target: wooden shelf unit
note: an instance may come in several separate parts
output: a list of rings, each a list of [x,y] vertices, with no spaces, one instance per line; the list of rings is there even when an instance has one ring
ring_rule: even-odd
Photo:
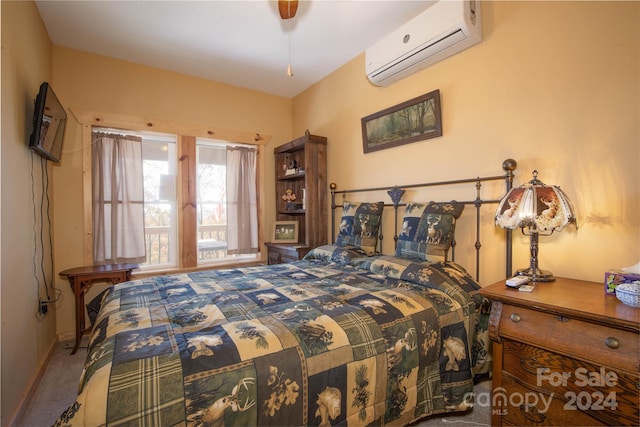
[[[298,243],[283,243],[271,242],[267,243],[267,247],[270,252],[277,252],[290,251],[289,256],[285,259],[290,260],[302,257],[309,249],[327,243],[327,206],[328,202],[326,169],[327,165],[326,151],[328,138],[310,134],[308,129],[303,136],[275,148],[274,152],[276,171],[275,189],[276,207],[276,221],[298,221]],[[287,203],[281,198],[289,188],[296,196],[295,207],[287,210]],[[293,162],[298,167],[298,172],[287,174],[287,169],[291,169]],[[278,257],[269,256],[269,262],[274,264]]]

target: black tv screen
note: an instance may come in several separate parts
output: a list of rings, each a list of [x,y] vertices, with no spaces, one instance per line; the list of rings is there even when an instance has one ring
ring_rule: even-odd
[[[61,157],[64,133],[67,115],[62,105],[48,83],[42,82],[39,92],[34,102],[35,106],[33,121],[33,130],[30,138],[29,145],[30,149],[49,160],[59,163]]]

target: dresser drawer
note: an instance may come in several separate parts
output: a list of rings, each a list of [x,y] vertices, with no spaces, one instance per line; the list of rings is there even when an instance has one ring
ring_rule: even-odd
[[[311,248],[306,246],[295,244],[282,244],[266,243],[267,249],[267,259],[269,265],[292,262],[303,259],[305,255],[309,252]]]
[[[268,265],[273,265],[282,263],[282,258],[281,253],[273,250],[269,250],[267,258],[268,258]]]
[[[546,349],[550,349],[554,352],[571,356],[579,356],[583,360],[632,372],[638,372],[640,368],[640,339],[638,334],[633,332],[609,327],[572,318],[505,304],[502,309],[499,325],[499,335]]]
[[[495,389],[492,397],[494,404],[493,411],[500,414],[501,422],[508,424],[520,426],[548,426],[552,425],[561,426],[601,426],[606,424],[577,409],[572,409],[571,405],[567,406],[567,402],[555,395],[540,391],[532,390],[519,384],[509,373],[503,373],[502,383],[504,390]]]
[[[566,410],[580,410],[608,425],[636,425],[640,419],[638,385],[640,381],[638,373],[629,373],[602,366],[587,363],[538,348],[506,339],[503,344],[503,362],[502,371],[517,379],[520,384],[527,389],[556,397],[565,402]]]

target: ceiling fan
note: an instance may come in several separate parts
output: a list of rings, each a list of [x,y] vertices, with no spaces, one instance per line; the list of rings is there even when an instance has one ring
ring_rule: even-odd
[[[298,5],[298,0],[278,0],[278,8],[281,19],[285,20],[290,19],[294,17],[297,11]]]
[[[278,8],[280,16],[282,20],[287,20],[289,24],[289,63],[287,69],[287,75],[291,77],[293,76],[293,73],[291,63],[291,27],[290,29],[291,23],[290,19],[294,17],[297,11],[298,5],[298,0],[278,0]]]

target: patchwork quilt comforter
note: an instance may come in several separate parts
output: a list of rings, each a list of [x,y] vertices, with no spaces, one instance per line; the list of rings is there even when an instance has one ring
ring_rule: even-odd
[[[472,406],[473,376],[488,371],[488,302],[476,292],[480,287],[458,264],[419,262],[387,256],[364,257],[346,249],[329,246],[315,249],[303,260],[288,264],[196,272],[140,279],[113,286],[105,296],[93,330],[76,401],[58,418],[58,425],[250,426],[321,425],[404,425],[427,415],[467,410]]]

